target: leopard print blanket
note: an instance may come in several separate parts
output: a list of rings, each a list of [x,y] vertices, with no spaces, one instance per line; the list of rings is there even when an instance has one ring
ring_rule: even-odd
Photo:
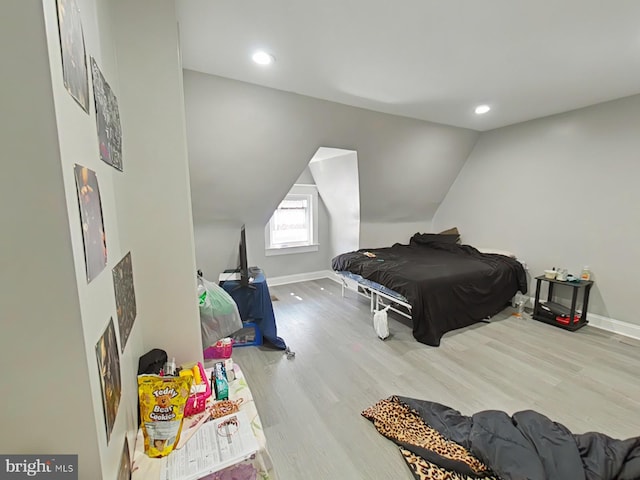
[[[426,424],[417,412],[401,402],[397,396],[393,396],[387,399],[382,400],[362,412],[362,416],[372,421],[378,432],[398,444],[402,454],[416,480],[473,480],[482,478],[484,480],[499,480],[490,469],[465,448],[458,444],[448,440],[437,431]]]

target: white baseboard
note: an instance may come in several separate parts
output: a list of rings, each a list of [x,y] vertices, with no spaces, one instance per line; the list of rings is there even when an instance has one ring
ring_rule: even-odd
[[[589,325],[600,329],[632,338],[640,340],[640,325],[633,324],[589,312],[588,317]],[[269,286],[274,286],[306,281],[328,278],[334,281],[341,283],[340,277],[331,270],[324,270],[319,271],[268,278],[267,282]],[[533,307],[534,300],[533,296],[528,298],[527,306]]]
[[[335,274],[330,270],[321,270],[323,271],[310,272],[297,274],[287,275],[275,277],[268,277],[267,282],[268,286],[273,286],[282,285],[300,282],[305,281],[315,280],[323,278],[331,278]]]
[[[587,318],[590,326],[621,335],[640,340],[640,325],[633,324],[590,312],[588,312]],[[533,309],[535,301],[535,297],[529,297],[529,301],[526,306]]]
[[[640,325],[637,325],[603,316],[589,312],[587,318],[589,325],[603,330],[640,340]]]

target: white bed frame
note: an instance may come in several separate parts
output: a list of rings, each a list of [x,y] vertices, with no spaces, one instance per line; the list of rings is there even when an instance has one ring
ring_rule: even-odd
[[[352,291],[370,300],[370,312],[374,313],[383,309],[387,308],[409,319],[412,319],[411,312],[411,305],[408,303],[393,297],[386,293],[381,291],[370,285],[361,283],[356,280],[336,273],[341,280],[342,288],[342,297],[345,297],[346,290]],[[402,307],[407,310],[402,310],[398,307]]]

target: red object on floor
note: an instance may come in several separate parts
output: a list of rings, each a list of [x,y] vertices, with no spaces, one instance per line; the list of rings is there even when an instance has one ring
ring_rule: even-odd
[[[556,321],[564,325],[568,325],[570,322],[569,317],[565,316],[556,316]],[[580,315],[576,315],[575,314],[573,323],[578,323],[580,319]]]

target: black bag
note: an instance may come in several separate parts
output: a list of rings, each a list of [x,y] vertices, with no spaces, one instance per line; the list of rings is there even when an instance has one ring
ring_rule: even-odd
[[[138,375],[145,374],[159,374],[168,359],[167,354],[164,350],[158,349],[157,348],[150,351],[139,358],[139,362]]]
[[[139,360],[138,375],[147,374],[159,374],[163,368],[168,359],[167,354],[164,350],[158,349],[152,349],[152,350],[140,357]],[[141,425],[141,416],[138,404],[138,425]]]

